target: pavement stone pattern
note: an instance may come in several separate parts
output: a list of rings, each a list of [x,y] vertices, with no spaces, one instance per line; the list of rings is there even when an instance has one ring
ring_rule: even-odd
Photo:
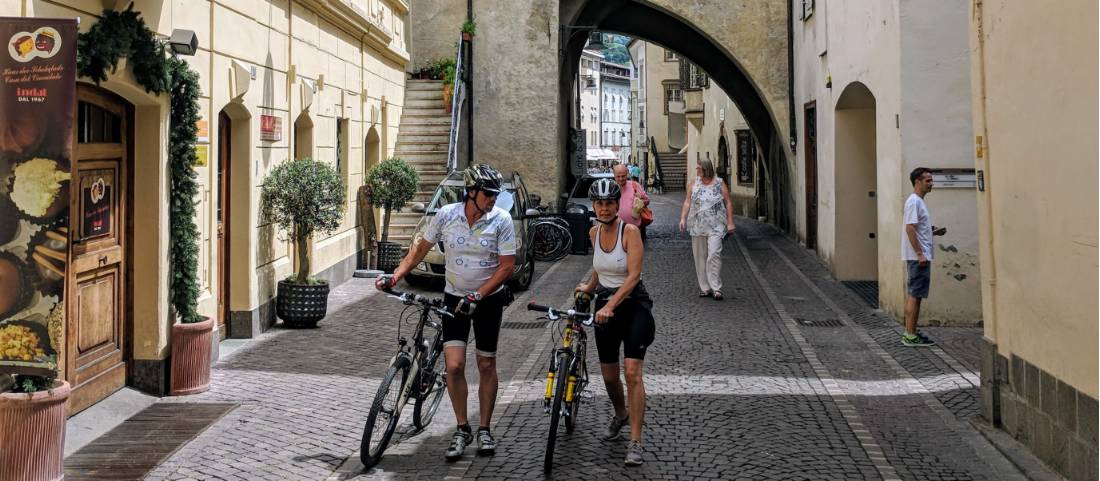
[[[1005,479],[1015,474],[1008,461],[996,454],[964,421],[976,411],[976,351],[981,330],[954,328],[927,330],[935,339],[952,339],[940,351],[900,347],[896,322],[869,308],[833,278],[815,257],[770,226],[738,217],[738,240],[724,243],[723,262],[724,302],[698,298],[688,237],[674,229],[683,193],[652,196],[657,222],[650,226],[643,279],[653,298],[658,334],[646,357],[647,415],[643,435],[645,465],[624,467],[625,441],[603,442],[599,438],[611,414],[590,339],[590,398],[583,402],[576,432],[559,434],[553,474],[544,475],[542,465],[548,417],[542,410],[543,383],[556,327],[503,330],[498,357],[500,387],[492,429],[500,444],[496,457],[480,458],[471,454],[456,464],[441,459],[455,425],[450,402],[445,399],[431,427],[420,433],[411,429],[411,405],[380,465],[364,472],[356,454],[368,408],[395,347],[401,304],[374,291],[371,279],[353,279],[332,290],[329,315],[317,330],[272,329],[214,366],[211,390],[200,395],[165,399],[160,402],[233,401],[241,405],[156,468],[147,479],[487,479],[882,479],[885,472],[906,480]],[[537,321],[536,314],[525,310],[527,300],[565,307],[577,282],[589,272],[591,257],[572,255],[552,265],[539,263],[536,283],[506,311],[506,321]],[[467,363],[470,420],[477,423],[477,375],[471,350]],[[806,327],[783,319],[844,320],[842,327]]]

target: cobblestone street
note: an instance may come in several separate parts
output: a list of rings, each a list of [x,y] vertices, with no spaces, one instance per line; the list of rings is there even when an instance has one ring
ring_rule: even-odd
[[[977,342],[981,329],[939,328],[926,331],[943,346],[929,349],[904,348],[898,342],[900,327],[829,276],[827,269],[808,251],[767,225],[739,217],[737,236],[724,244],[722,276],[726,301],[698,298],[688,237],[673,230],[683,194],[654,195],[655,224],[650,227],[643,279],[653,298],[658,334],[644,361],[648,404],[644,432],[645,464],[636,468],[623,467],[626,443],[598,439],[612,411],[595,366],[591,368],[593,398],[583,405],[575,433],[559,435],[553,479],[811,479],[1000,480],[1023,479],[1015,467],[967,423],[978,410]],[[159,402],[232,402],[240,405],[152,471],[148,479],[440,479],[446,477],[487,479],[541,479],[547,418],[542,409],[543,381],[554,330],[524,308],[529,300],[564,307],[576,283],[589,271],[590,256],[570,256],[555,264],[538,264],[538,279],[505,313],[505,321],[531,322],[528,327],[503,329],[499,352],[500,392],[492,427],[500,443],[496,456],[446,463],[442,456],[454,427],[452,409],[446,400],[431,427],[420,433],[411,428],[411,405],[394,440],[378,467],[364,472],[357,453],[365,419],[376,387],[395,348],[401,304],[374,291],[370,279],[352,279],[332,291],[329,315],[317,330],[272,329],[215,365],[212,388],[207,393]],[[467,375],[474,393],[477,376],[471,350]],[[477,403],[471,394],[471,424],[477,421]]]

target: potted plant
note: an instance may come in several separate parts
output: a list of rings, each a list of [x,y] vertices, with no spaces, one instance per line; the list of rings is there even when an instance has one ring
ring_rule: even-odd
[[[66,421],[68,416],[67,403],[71,388],[67,382],[55,379],[54,374],[41,376],[27,375],[15,375],[13,391],[0,393],[0,426],[4,427],[0,431],[0,480],[58,480],[64,478],[63,459]]]
[[[368,171],[366,182],[372,194],[370,202],[373,207],[384,209],[382,236],[378,246],[378,268],[388,273],[392,272],[400,262],[402,255],[401,244],[388,242],[389,226],[392,212],[400,209],[414,197],[420,180],[419,175],[413,167],[402,159],[395,157],[391,157],[378,164]]]
[[[443,80],[443,106],[448,114],[452,113],[454,87],[456,71],[456,63],[452,60],[449,64],[444,67]]]
[[[329,164],[306,158],[282,163],[273,169],[265,180],[261,193],[262,213],[266,219],[291,235],[297,253],[298,265],[297,272],[277,284],[276,313],[288,327],[314,327],[327,313],[327,297],[330,289],[327,281],[310,277],[312,253],[312,236],[316,233],[329,233],[339,228],[344,213],[346,189],[339,173]]]
[[[476,27],[476,23],[471,19],[467,19],[461,27],[462,40],[467,41],[471,41],[473,36],[475,35]]]

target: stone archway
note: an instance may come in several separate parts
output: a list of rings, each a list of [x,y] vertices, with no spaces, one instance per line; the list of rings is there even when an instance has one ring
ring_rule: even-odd
[[[739,107],[755,138],[760,140],[760,150],[764,161],[758,182],[767,183],[769,211],[777,225],[790,231],[794,229],[793,183],[789,139],[793,133],[793,126],[783,127],[790,120],[788,50],[786,38],[778,40],[769,31],[778,28],[787,29],[788,6],[772,2],[757,2],[738,7],[742,12],[734,12],[718,5],[693,6],[671,0],[562,0],[559,5],[559,23],[572,26],[591,26],[596,30],[633,36],[678,52],[708,73]],[[559,99],[571,99],[580,58],[587,36],[570,34],[571,30],[562,30],[566,36],[559,66]],[[569,132],[571,101],[559,102],[559,123],[562,132]],[[567,135],[561,135],[562,152],[568,152]],[[734,28],[728,23],[731,18],[735,21]],[[569,164],[561,162],[563,170]]]
[[[840,280],[854,280],[865,281],[878,279],[878,240],[876,126],[876,99],[867,86],[859,82],[853,82],[845,87],[835,105],[834,178],[835,253],[832,264],[835,275]]]

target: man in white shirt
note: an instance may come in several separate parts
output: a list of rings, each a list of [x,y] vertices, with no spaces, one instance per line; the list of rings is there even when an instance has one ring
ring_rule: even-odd
[[[443,336],[447,375],[447,390],[454,409],[458,426],[445,456],[448,461],[460,460],[466,447],[473,439],[466,409],[467,387],[465,376],[466,346],[472,324],[477,345],[476,355],[479,375],[480,426],[477,433],[478,455],[493,455],[497,444],[489,430],[498,387],[496,352],[503,311],[512,298],[503,284],[511,277],[515,262],[516,244],[514,227],[511,215],[505,210],[495,206],[497,197],[503,188],[503,176],[489,165],[475,164],[466,169],[464,176],[466,193],[464,202],[445,205],[438,210],[421,240],[413,246],[391,276],[381,278],[375,283],[378,289],[383,290],[393,286],[421,261],[436,243],[443,242],[446,261],[445,304],[455,317],[443,319]]]
[[[936,344],[916,330],[922,299],[927,298],[930,284],[931,261],[933,257],[932,239],[933,235],[945,235],[946,228],[935,229],[931,222],[930,214],[923,198],[933,189],[933,178],[930,168],[918,167],[911,172],[910,177],[914,190],[906,201],[903,213],[902,249],[903,259],[907,263],[908,294],[905,306],[905,329],[901,341],[903,345],[912,347],[931,346]]]

